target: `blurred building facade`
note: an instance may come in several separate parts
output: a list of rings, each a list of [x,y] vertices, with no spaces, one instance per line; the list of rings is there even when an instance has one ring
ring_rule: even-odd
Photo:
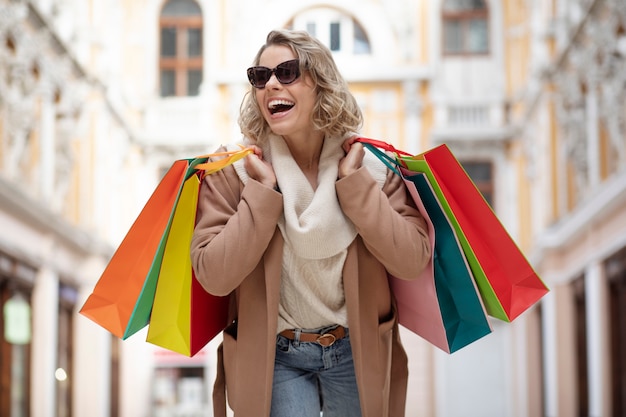
[[[626,284],[626,3],[622,0],[436,0],[345,0],[336,2],[253,0],[0,0],[0,299],[3,315],[0,348],[0,415],[50,417],[209,416],[214,367],[214,342],[194,358],[181,357],[146,343],[144,332],[121,342],[77,312],[164,171],[176,159],[201,154],[241,138],[236,122],[240,102],[248,88],[245,71],[268,31],[281,26],[308,30],[328,44],[364,111],[364,135],[389,141],[399,148],[416,153],[447,142],[552,292],[512,324],[493,321],[494,333],[449,356],[407,331],[403,333],[410,359],[408,416],[467,417],[626,416]]]

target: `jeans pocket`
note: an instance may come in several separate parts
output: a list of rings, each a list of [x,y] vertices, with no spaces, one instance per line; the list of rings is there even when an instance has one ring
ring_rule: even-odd
[[[291,341],[285,337],[278,334],[276,342],[276,346],[277,352],[279,351],[284,353],[288,353],[290,349],[291,345]]]

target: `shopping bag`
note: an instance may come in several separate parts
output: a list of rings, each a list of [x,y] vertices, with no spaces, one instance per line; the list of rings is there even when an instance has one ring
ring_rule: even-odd
[[[409,281],[390,276],[390,284],[397,303],[400,324],[446,352],[453,353],[490,333],[491,329],[485,309],[475,284],[472,274],[454,230],[438,201],[424,174],[414,172],[394,166],[395,162],[377,148],[366,145],[371,152],[402,178],[416,206],[427,222],[432,255],[427,266],[417,279]]]
[[[419,155],[410,155],[405,152],[398,153],[397,159],[399,164],[414,172],[423,172],[454,227],[472,271],[488,314],[509,323],[538,301],[547,293],[548,289],[529,263],[472,181],[445,143]],[[371,144],[394,151],[393,146],[375,141]]]
[[[186,180],[174,213],[172,222],[165,246],[165,250],[160,270],[150,323],[146,340],[151,343],[187,356],[193,356],[201,349],[227,325],[228,297],[217,297],[206,292],[197,281],[192,271],[190,252],[190,245],[195,223],[197,200],[201,181],[198,175],[193,175]]]
[[[125,339],[143,328],[148,324],[166,233],[171,219],[171,213],[175,205],[189,165],[187,160],[175,161],[158,185],[112,257],[87,300],[79,312],[118,337]]]
[[[166,244],[183,185],[198,172],[206,174],[218,171],[251,153],[252,149],[242,147],[238,150],[221,152],[175,161],[158,185],[111,259],[80,312],[118,337],[125,339],[145,327],[149,323]],[[202,318],[202,311],[209,311],[213,304],[203,305],[202,292],[194,291],[195,309]],[[213,323],[211,315],[206,315],[204,324],[210,328],[220,325],[219,316]],[[224,305],[218,303],[214,310],[219,311]],[[192,288],[201,289],[198,283],[194,281]],[[202,339],[201,332],[198,340]]]

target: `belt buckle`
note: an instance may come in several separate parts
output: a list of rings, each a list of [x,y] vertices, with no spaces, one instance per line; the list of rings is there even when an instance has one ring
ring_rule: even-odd
[[[334,344],[336,340],[336,338],[333,334],[329,333],[325,333],[317,338],[316,342],[322,346],[327,347],[328,347]]]

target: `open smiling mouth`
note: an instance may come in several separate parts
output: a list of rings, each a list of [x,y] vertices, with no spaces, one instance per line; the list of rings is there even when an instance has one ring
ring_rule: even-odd
[[[295,106],[295,103],[292,102],[287,100],[274,100],[269,102],[268,106],[269,112],[273,115],[278,113],[285,112],[289,110]]]

